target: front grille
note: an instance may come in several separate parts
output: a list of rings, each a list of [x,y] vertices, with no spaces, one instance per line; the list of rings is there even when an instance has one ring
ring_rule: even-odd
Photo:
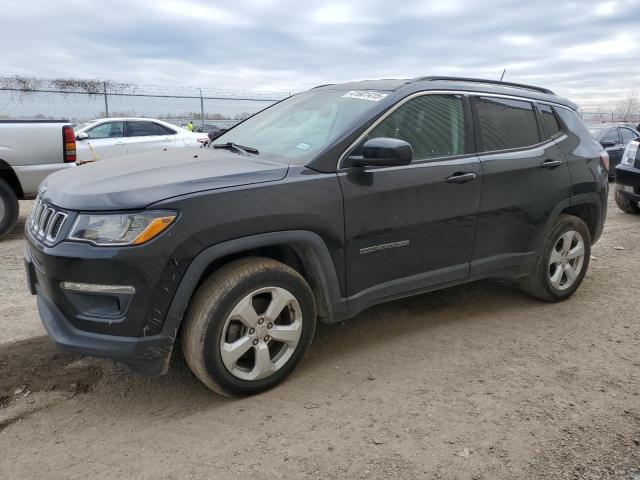
[[[45,243],[53,243],[57,241],[61,230],[68,216],[67,213],[47,204],[38,197],[35,202],[32,211],[31,216],[28,221],[29,229],[34,236]]]

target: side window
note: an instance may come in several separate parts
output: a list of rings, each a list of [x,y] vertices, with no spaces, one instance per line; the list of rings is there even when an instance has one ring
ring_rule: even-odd
[[[414,160],[421,160],[465,154],[465,131],[462,95],[423,95],[410,100],[398,108],[370,132],[366,139],[385,137],[401,139],[412,145]]]
[[[494,151],[525,147],[540,143],[540,137],[537,120],[531,102],[499,98],[480,97],[476,99],[476,104],[482,147],[482,151]]]
[[[546,129],[550,138],[555,136],[562,132],[562,128],[559,123],[557,118],[551,106],[542,104],[539,105],[539,106]]]
[[[158,124],[153,122],[143,121],[127,121],[127,137],[155,136],[160,135],[159,131]]]
[[[96,126],[86,131],[90,139],[96,139],[117,138],[122,137],[124,128],[124,122],[106,122]]]
[[[615,144],[619,144],[620,140],[617,128],[612,128],[608,130],[607,130],[600,140],[601,143],[607,142],[611,142]]]
[[[636,138],[636,134],[632,131],[626,128],[619,128],[622,140],[622,143],[626,145],[632,141]]]
[[[173,130],[168,127],[165,126],[160,124],[156,124],[158,128],[158,134],[163,135],[172,135],[176,134],[176,131]]]

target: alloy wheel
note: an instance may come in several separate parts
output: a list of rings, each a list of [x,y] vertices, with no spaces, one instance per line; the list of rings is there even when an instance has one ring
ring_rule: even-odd
[[[226,368],[233,376],[246,381],[260,380],[268,377],[282,368],[292,356],[301,338],[303,320],[299,303],[293,294],[281,287],[266,287],[254,291],[242,298],[235,306],[225,321],[220,342],[221,358]]]
[[[582,270],[584,263],[585,247],[584,240],[581,234],[573,229],[564,233],[557,241],[552,249],[549,261],[549,279],[553,287],[561,291],[568,289],[576,282]]]

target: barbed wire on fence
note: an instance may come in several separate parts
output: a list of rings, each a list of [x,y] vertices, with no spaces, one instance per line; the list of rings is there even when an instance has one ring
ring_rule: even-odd
[[[162,119],[178,125],[193,121],[195,125],[210,125],[227,128],[291,94],[283,92],[257,91],[244,91],[223,89],[188,87],[170,87],[154,85],[141,85],[108,81],[64,79],[43,79],[20,77],[0,77],[0,118],[35,119],[65,119],[79,123],[96,118],[109,117],[148,117]]]

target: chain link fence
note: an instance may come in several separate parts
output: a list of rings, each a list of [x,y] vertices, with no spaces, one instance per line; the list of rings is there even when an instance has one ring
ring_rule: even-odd
[[[192,120],[195,129],[206,129],[211,127],[226,128],[290,95],[282,92],[247,92],[186,87],[180,88],[117,83],[108,81],[84,80],[39,79],[16,77],[0,77],[0,119],[66,119],[75,123],[103,117],[144,117],[161,119],[177,125],[183,125]]]
[[[629,123],[637,126],[640,122],[640,112],[627,115],[625,115],[613,112],[601,111],[583,111],[582,114],[583,121],[586,123],[613,122],[618,122]]]

